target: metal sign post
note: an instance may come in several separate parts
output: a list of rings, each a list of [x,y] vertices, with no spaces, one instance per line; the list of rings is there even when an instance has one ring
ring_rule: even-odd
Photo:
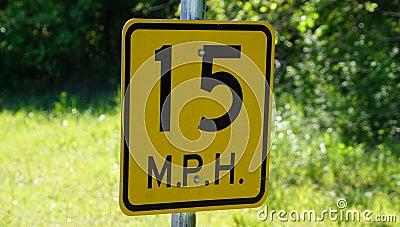
[[[180,20],[204,20],[205,14],[205,0],[181,0],[181,5]]]
[[[269,152],[272,109],[271,87],[273,79],[274,42],[275,38],[272,26],[266,22],[208,21],[204,20],[204,0],[182,1],[181,20],[141,19],[132,19],[127,21],[122,31],[121,78],[121,93],[123,100],[121,115],[121,129],[120,208],[124,214],[133,216],[172,213],[171,226],[195,226],[195,212],[226,209],[238,209],[262,206],[267,196]]]
[[[204,20],[205,14],[205,0],[181,0],[180,20]],[[171,227],[195,227],[196,225],[196,213],[194,212],[186,212],[182,213],[172,213],[171,218]]]

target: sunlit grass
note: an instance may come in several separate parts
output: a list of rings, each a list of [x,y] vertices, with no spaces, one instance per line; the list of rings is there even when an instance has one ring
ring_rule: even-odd
[[[42,226],[67,225],[90,226],[95,225],[166,226],[170,225],[170,215],[153,215],[137,217],[128,217],[122,214],[118,206],[120,117],[118,111],[110,111],[103,113],[96,111],[80,111],[72,108],[65,108],[63,113],[59,112],[29,111],[22,110],[15,112],[3,110],[0,115],[0,226]],[[330,207],[337,210],[336,201],[340,198],[345,198],[348,204],[346,209],[370,210],[377,214],[397,214],[397,222],[400,222],[400,172],[399,157],[389,147],[382,145],[375,148],[370,148],[360,145],[352,147],[344,145],[335,133],[328,131],[320,131],[318,126],[308,122],[306,116],[302,115],[301,107],[286,98],[285,105],[278,105],[276,134],[271,153],[269,192],[266,204],[269,210],[294,210],[315,209],[317,213]],[[269,220],[262,222],[257,220],[257,209],[243,209],[239,210],[197,212],[197,226],[249,226],[271,224]],[[283,225],[288,223],[280,222],[275,216],[273,225]],[[324,225],[340,223],[325,221],[316,224]],[[305,222],[288,222],[292,224],[310,224]],[[347,224],[357,224],[355,221]]]

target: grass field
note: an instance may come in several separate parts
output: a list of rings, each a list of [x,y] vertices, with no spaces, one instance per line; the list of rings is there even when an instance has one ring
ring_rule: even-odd
[[[155,215],[135,217],[128,217],[122,214],[118,206],[119,174],[119,159],[120,115],[117,109],[110,108],[106,111],[73,108],[65,103],[60,104],[51,111],[33,111],[26,109],[0,111],[0,226],[93,226],[170,226],[170,215]],[[382,145],[372,148],[361,145],[347,146],[341,142],[338,135],[330,131],[320,131],[317,124],[308,123],[300,108],[288,98],[278,104],[275,137],[271,152],[269,192],[266,204],[258,209],[250,209],[204,212],[197,212],[197,226],[227,226],[300,225],[309,226],[310,222],[280,222],[276,215],[271,223],[269,216],[265,222],[259,221],[257,217],[258,210],[268,208],[268,212],[272,210],[298,211],[314,209],[318,215],[329,208],[338,209],[336,203],[339,198],[347,199],[347,207],[341,210],[372,210],[371,221],[379,215],[395,215],[397,224],[400,224],[400,178],[399,151],[388,145]],[[326,221],[310,223],[317,226],[349,224],[347,225],[372,224],[364,221],[358,222],[329,221],[326,217]],[[373,224],[392,226],[396,223],[378,223]]]

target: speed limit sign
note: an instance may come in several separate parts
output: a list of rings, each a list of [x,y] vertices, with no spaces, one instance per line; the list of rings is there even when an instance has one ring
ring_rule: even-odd
[[[120,205],[123,212],[128,215],[134,215],[252,207],[260,206],[265,200],[267,192],[270,135],[271,127],[273,62],[274,46],[274,31],[267,22],[233,22],[154,20],[135,19],[127,22],[123,29],[122,40],[122,74],[121,79],[122,93],[121,162],[120,195]]]

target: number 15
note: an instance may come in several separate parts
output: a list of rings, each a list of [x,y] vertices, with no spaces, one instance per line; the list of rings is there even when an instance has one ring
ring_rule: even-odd
[[[219,85],[225,85],[230,88],[232,96],[232,103],[230,109],[223,115],[219,117],[210,119],[208,118],[202,117],[198,127],[201,130],[210,132],[222,130],[230,125],[237,117],[241,109],[243,98],[241,86],[237,79],[230,73],[223,71],[212,73],[213,61],[214,58],[240,58],[241,52],[241,45],[204,45],[203,49],[204,53],[202,59],[201,82],[200,88],[206,91],[211,92],[213,88]],[[161,62],[161,75],[160,98],[160,132],[170,131],[171,96],[169,95],[171,92],[171,69],[172,47],[171,45],[165,45],[155,51],[155,60]]]

